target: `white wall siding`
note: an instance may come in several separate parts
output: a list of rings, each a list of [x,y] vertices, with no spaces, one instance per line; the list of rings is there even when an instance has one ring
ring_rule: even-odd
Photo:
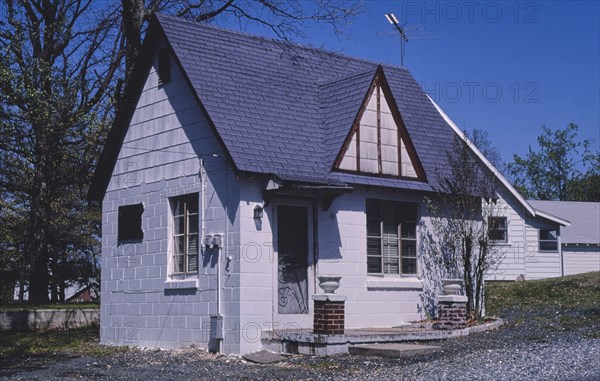
[[[537,279],[561,276],[561,270],[560,253],[556,252],[545,252],[539,250],[539,229],[559,229],[558,224],[532,217],[513,196],[505,188],[501,188],[497,191],[500,197],[497,203],[496,216],[507,216],[508,230],[508,242],[497,246],[503,255],[503,259],[497,269],[489,274],[485,279],[492,280],[504,280],[511,281],[516,280],[518,276],[523,275],[528,279]]]
[[[600,271],[600,245],[563,245],[562,249],[563,253],[563,257],[564,275],[571,275],[589,272]]]
[[[530,280],[557,277],[561,276],[562,272],[560,254],[559,250],[553,251],[539,251],[539,229],[558,229],[558,225],[552,224],[548,222],[541,221],[540,219],[528,219],[526,226],[527,248],[527,255],[525,264],[526,270],[526,279]]]
[[[204,159],[207,170],[206,204],[204,214],[207,233],[228,233],[225,239],[227,254],[234,255],[239,247],[239,228],[237,215],[239,202],[239,186],[230,170],[224,169],[223,152],[173,59],[172,82],[160,87],[154,65],[149,74],[121,150],[103,203],[101,341],[105,343],[167,348],[196,344],[205,348],[209,346],[210,315],[217,313],[217,267],[220,263],[222,272],[221,284],[231,288],[239,279],[239,274],[231,274],[226,280],[222,261],[200,255],[199,274],[181,282],[170,278],[171,229],[169,197],[201,192],[200,158]],[[123,205],[143,203],[142,227],[145,237],[139,242],[117,244],[118,207]],[[222,308],[226,327],[237,326],[239,321],[239,307],[238,296],[223,289],[221,294]],[[239,341],[231,337],[222,344],[224,352],[238,352]]]
[[[496,248],[498,255],[503,258],[496,270],[487,275],[486,279],[491,280],[514,280],[520,275],[525,274],[525,263],[527,255],[529,255],[529,247],[526,243],[525,212],[517,200],[504,188],[500,188],[498,191],[500,197],[497,202],[494,208],[494,215],[507,217],[508,241],[505,243],[497,243]]]

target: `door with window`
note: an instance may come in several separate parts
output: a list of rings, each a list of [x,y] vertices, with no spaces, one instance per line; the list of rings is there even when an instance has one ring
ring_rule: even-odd
[[[312,242],[312,213],[309,202],[291,202],[277,203],[275,207],[276,229],[275,235],[276,241],[276,277],[274,314],[277,318],[273,319],[282,325],[288,322],[298,323],[303,326],[310,323],[311,298],[313,283],[312,279],[313,273],[313,252],[310,242]]]

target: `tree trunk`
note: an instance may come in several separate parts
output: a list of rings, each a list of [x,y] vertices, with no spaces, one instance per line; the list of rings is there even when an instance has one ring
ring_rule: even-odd
[[[42,179],[41,174],[42,171],[38,170],[34,180],[36,185],[35,192],[32,196],[30,218],[30,238],[27,242],[26,248],[27,258],[29,258],[30,267],[29,282],[29,302],[32,304],[42,304],[48,302],[48,291],[49,285],[47,240],[46,215],[47,208],[46,195],[46,185]]]
[[[29,284],[29,302],[32,304],[43,304],[48,302],[49,298],[48,299],[49,278],[48,274],[46,256],[43,252],[43,250],[39,250],[38,254],[32,263]],[[38,245],[32,245],[34,249],[40,245]]]
[[[126,42],[125,65],[125,78],[128,79],[134,64],[139,54],[141,47],[141,32],[145,14],[144,4],[144,0],[121,0],[122,7],[123,29]]]
[[[474,309],[473,281],[472,272],[472,265],[471,260],[472,256],[473,244],[471,237],[464,238],[463,266],[464,270],[464,277],[465,289],[466,295],[468,299],[467,306],[467,311],[468,313]]]
[[[62,303],[66,302],[65,301],[65,293],[66,289],[65,282],[62,280],[61,279],[59,286],[59,301]]]

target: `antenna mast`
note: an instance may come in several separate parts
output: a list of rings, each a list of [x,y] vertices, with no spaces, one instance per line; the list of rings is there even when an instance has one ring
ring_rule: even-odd
[[[392,24],[395,28],[400,33],[401,39],[401,66],[404,66],[403,61],[404,61],[405,49],[405,45],[408,41],[408,39],[406,35],[405,34],[403,27],[399,25],[398,19],[396,17],[393,13],[387,13],[389,14],[385,14],[385,16],[389,23]]]

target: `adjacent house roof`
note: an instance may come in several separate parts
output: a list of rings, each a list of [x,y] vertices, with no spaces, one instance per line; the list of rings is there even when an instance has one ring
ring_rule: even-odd
[[[561,229],[561,242],[564,244],[600,244],[600,202],[584,202],[562,201],[547,201],[529,200],[528,202],[537,210],[571,221],[571,225]]]

